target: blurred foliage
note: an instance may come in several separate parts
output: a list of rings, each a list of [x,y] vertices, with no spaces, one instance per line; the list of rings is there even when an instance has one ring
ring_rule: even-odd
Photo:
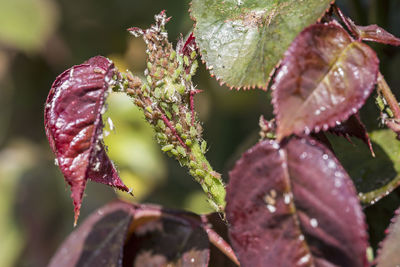
[[[43,123],[43,106],[52,82],[59,73],[73,65],[99,54],[110,57],[122,71],[127,68],[140,75],[145,68],[144,43],[126,33],[126,28],[133,26],[148,27],[153,21],[153,15],[165,8],[172,19],[168,25],[169,39],[175,43],[180,32],[185,35],[193,26],[188,14],[189,0],[156,0],[152,1],[126,0],[89,0],[85,1],[63,0],[0,0],[0,240],[0,266],[45,266],[60,243],[73,229],[73,209],[69,194],[45,137]],[[116,127],[116,132],[111,132],[106,140],[111,158],[116,162],[123,180],[133,189],[134,197],[118,193],[123,198],[136,202],[151,202],[174,208],[182,208],[197,212],[206,212],[210,210],[199,187],[179,164],[159,152],[152,136],[151,129],[145,125],[140,114],[125,96],[113,95],[108,99],[109,107],[108,113]],[[202,65],[194,82],[205,92],[197,96],[195,105],[204,123],[204,136],[211,148],[207,155],[214,168],[223,174],[223,179],[227,179],[227,173],[241,153],[257,141],[258,121],[261,114],[268,118],[272,117],[269,92],[259,90],[231,91],[224,86],[220,87]],[[400,2],[396,0],[337,0],[342,9],[359,24],[376,23],[400,37]],[[374,226],[370,231],[374,246],[382,236],[394,209],[400,205],[399,190],[366,210],[369,223]],[[398,71],[400,60],[400,49],[381,45],[373,45],[381,60],[380,67],[395,93],[400,97],[400,78]],[[95,209],[117,197],[113,190],[102,185],[89,182],[81,213],[81,221]],[[377,112],[372,99],[363,110],[361,115],[369,130],[378,129]]]

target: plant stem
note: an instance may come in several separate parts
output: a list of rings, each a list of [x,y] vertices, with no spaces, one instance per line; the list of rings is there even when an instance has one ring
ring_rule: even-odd
[[[391,110],[393,112],[393,116],[395,119],[400,121],[400,108],[397,100],[384,78],[382,74],[379,71],[377,83],[378,83],[378,92],[382,94]]]

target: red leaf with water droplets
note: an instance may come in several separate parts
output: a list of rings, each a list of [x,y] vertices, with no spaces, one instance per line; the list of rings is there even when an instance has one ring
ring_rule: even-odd
[[[356,115],[349,116],[351,117],[346,121],[328,130],[331,132],[339,136],[343,136],[344,137],[350,142],[351,142],[350,137],[355,137],[361,139],[368,146],[370,150],[372,155],[375,156],[370,138],[368,134],[365,126],[361,121],[358,113],[354,114]]]
[[[317,24],[305,29],[294,41],[286,53],[281,65],[277,72],[273,86],[273,101],[277,122],[277,136],[279,140],[288,135],[314,131],[326,130],[347,119],[361,107],[374,88],[377,79],[379,62],[375,52],[368,45],[353,40],[349,34],[337,23]]]
[[[246,152],[231,171],[227,194],[226,216],[231,226],[229,230],[232,244],[242,265],[255,267],[268,265],[273,266],[367,266],[366,252],[367,244],[366,225],[353,183],[332,152],[313,139],[307,137],[303,139],[292,139],[281,148],[275,141],[262,141]]]
[[[71,68],[59,75],[53,84],[47,99],[45,109],[45,126],[46,134],[59,166],[67,182],[71,187],[73,201],[75,208],[75,224],[78,217],[84,191],[88,179],[115,187],[122,190],[129,191],[120,179],[114,166],[106,154],[102,138],[103,125],[102,114],[109,88],[109,83],[116,71],[112,62],[101,56],[91,58],[85,63]]]

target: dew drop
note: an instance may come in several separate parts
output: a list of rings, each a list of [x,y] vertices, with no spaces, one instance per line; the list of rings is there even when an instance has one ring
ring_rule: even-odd
[[[323,154],[322,158],[325,160],[326,160],[330,157],[326,154]]]
[[[306,255],[299,259],[299,260],[296,265],[300,265],[299,266],[309,262],[311,258],[310,255],[311,254],[308,254]]]
[[[311,131],[309,128],[310,127],[305,127],[305,129],[304,130],[306,135],[309,135]]]
[[[334,186],[338,188],[341,187],[342,183],[340,179],[335,179],[334,185],[336,185]]]
[[[100,208],[97,212],[98,215],[103,215],[104,213]]]
[[[59,163],[57,158],[55,158],[54,161],[54,165],[59,166]]]
[[[290,193],[286,193],[285,195],[284,193],[284,203],[288,205],[288,203],[289,205],[292,197]]]
[[[304,241],[304,235],[301,234],[299,237],[299,239],[300,241]]]
[[[318,222],[317,219],[313,218],[311,219],[310,220],[310,225],[314,228],[316,228],[318,226]]]
[[[307,156],[307,152],[302,152],[301,156],[300,154],[300,159],[305,159]]]
[[[107,121],[110,129],[112,132],[115,128],[113,122],[109,116],[107,119]]]
[[[268,209],[270,213],[274,213],[276,211],[276,207],[272,205],[267,205],[267,209]]]
[[[318,116],[319,115],[321,114],[321,110],[319,109],[318,109],[313,113]]]

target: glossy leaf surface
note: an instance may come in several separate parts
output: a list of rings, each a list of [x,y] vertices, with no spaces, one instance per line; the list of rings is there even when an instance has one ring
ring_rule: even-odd
[[[208,238],[206,233],[203,229],[199,217],[187,212],[165,211],[158,206],[146,205],[134,205],[119,201],[105,206],[94,212],[79,228],[74,231],[60,247],[51,261],[49,267],[58,266],[153,266],[208,266],[209,257]]]
[[[399,255],[400,247],[400,209],[395,211],[395,216],[392,221],[393,221],[388,230],[388,235],[383,242],[378,254],[377,263],[378,261],[377,267],[383,267],[400,266],[400,253]]]
[[[366,204],[372,204],[391,192],[400,185],[400,143],[396,138],[396,134],[389,129],[372,131],[369,135],[371,139],[375,154],[375,158],[371,156],[366,146],[358,140],[352,139],[353,144],[339,138],[331,137],[329,139],[333,146],[336,155],[343,166],[347,171],[355,184],[361,201]]]
[[[280,68],[277,72],[273,86],[273,101],[277,122],[277,135],[279,140],[293,133],[298,134],[306,132],[325,130],[347,119],[358,111],[372,91],[376,82],[378,73],[378,59],[374,51],[366,45],[360,42],[352,40],[349,34],[340,26],[335,23],[328,24],[316,24],[305,29],[294,41],[286,53]]]
[[[105,98],[108,93],[110,80],[115,73],[114,65],[108,59],[99,56],[92,58],[87,62],[73,67],[58,76],[52,86],[47,99],[45,109],[45,124],[46,134],[53,151],[56,156],[56,160],[67,182],[71,187],[73,201],[75,208],[75,223],[78,216],[87,179],[106,184],[128,192],[128,188],[121,181],[113,164],[107,156],[104,148],[102,131],[103,127],[102,114],[105,108]]]
[[[75,231],[71,233],[58,250],[49,263],[49,267],[85,266],[121,266],[123,248],[129,228],[131,224],[133,214],[135,210],[133,206],[125,203],[120,202],[108,205],[96,211],[79,226]]]
[[[312,139],[292,139],[283,149],[274,141],[262,141],[246,152],[231,171],[227,194],[226,214],[231,226],[229,230],[232,244],[237,254],[242,266],[265,266],[266,261],[272,266],[366,266],[367,233],[363,214],[353,185],[349,177],[331,152]]]
[[[254,87],[266,88],[272,73],[285,51],[296,36],[302,29],[318,20],[329,7],[331,0],[311,0],[307,1],[289,0],[278,1],[260,0],[241,1],[233,0],[192,0],[191,14],[196,23],[194,32],[202,57],[211,73],[221,82],[233,87],[239,88],[243,87],[247,88]]]

